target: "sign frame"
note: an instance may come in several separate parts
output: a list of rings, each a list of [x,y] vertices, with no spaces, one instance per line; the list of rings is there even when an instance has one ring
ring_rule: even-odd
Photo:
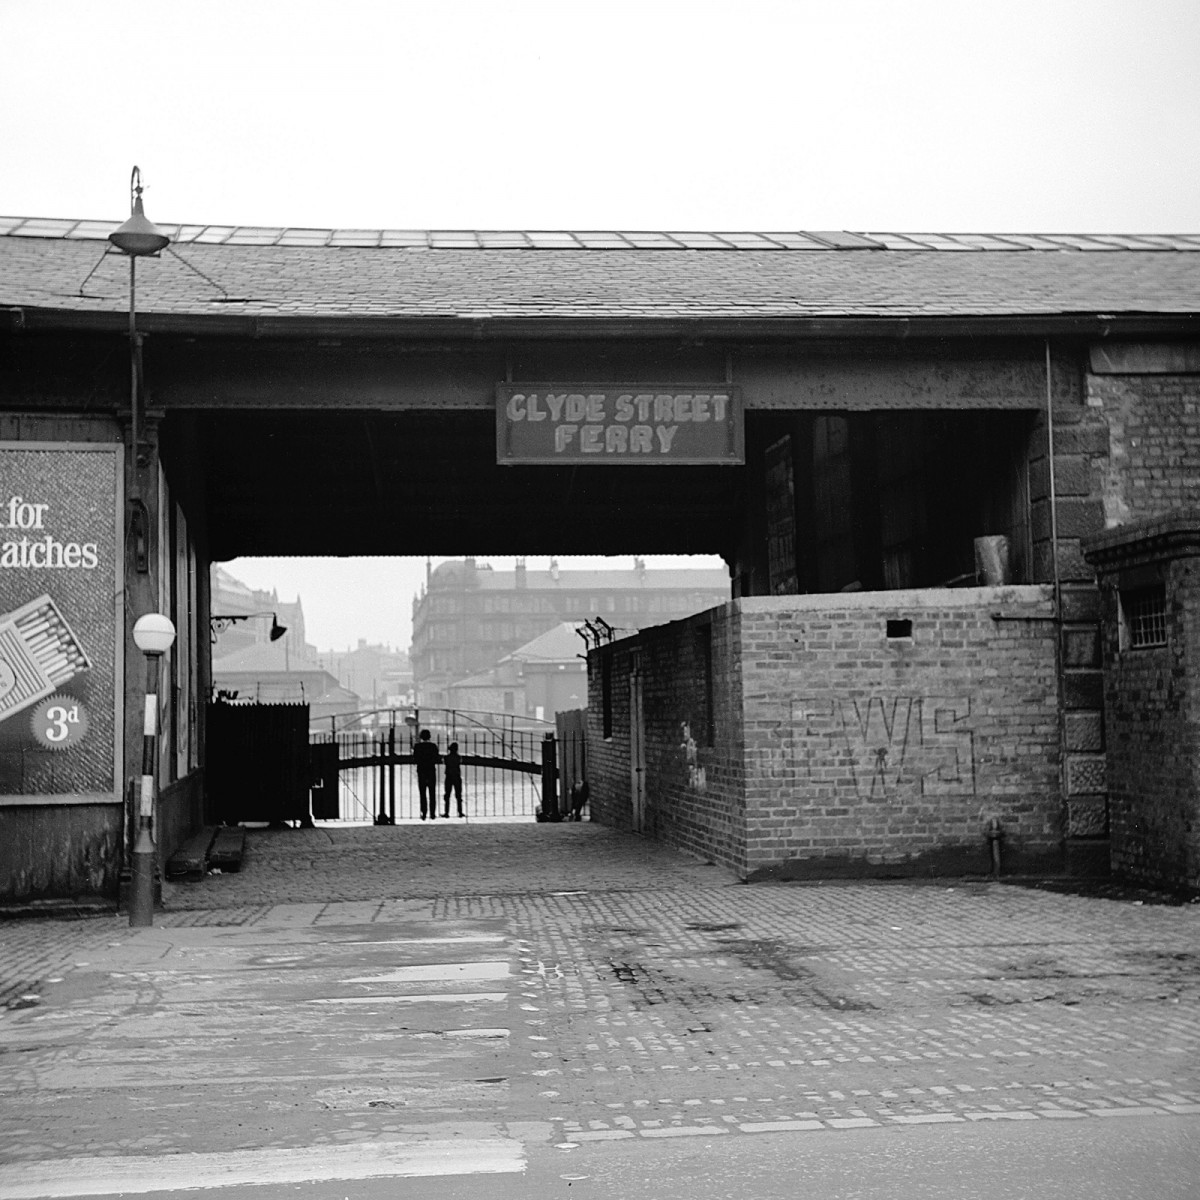
[[[745,462],[744,402],[740,385],[721,383],[600,383],[554,382],[496,383],[497,465],[573,466],[743,466]],[[683,442],[675,446],[680,431],[684,432]],[[578,420],[563,420],[577,413]]]
[[[0,452],[46,452],[81,455],[108,455],[112,457],[113,495],[95,511],[98,521],[105,526],[111,519],[112,553],[111,574],[106,577],[112,586],[111,596],[103,599],[97,612],[97,622],[107,624],[111,619],[112,641],[111,686],[111,717],[112,723],[111,772],[108,789],[76,789],[57,792],[0,793],[0,807],[95,804],[123,805],[122,782],[124,771],[124,717],[125,651],[124,606],[125,570],[124,508],[125,500],[125,448],[121,442],[102,442],[38,440],[21,441],[0,438]]]

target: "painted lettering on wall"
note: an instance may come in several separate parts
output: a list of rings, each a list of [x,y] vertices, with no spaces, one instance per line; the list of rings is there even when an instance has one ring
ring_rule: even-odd
[[[913,791],[925,796],[975,794],[975,759],[970,697],[873,696],[859,699],[836,697],[793,699],[792,706],[793,765],[802,780],[834,788],[851,786],[859,800],[882,802]]]
[[[744,461],[740,394],[736,388],[605,386],[545,384],[521,388],[509,385],[497,386],[498,462],[503,463],[530,463],[564,461],[630,463],[656,461],[707,463],[739,463]]]
[[[99,565],[99,552],[97,542],[64,541],[47,530],[52,527],[51,503],[31,500],[19,495],[12,495],[0,506],[0,569],[95,570]]]

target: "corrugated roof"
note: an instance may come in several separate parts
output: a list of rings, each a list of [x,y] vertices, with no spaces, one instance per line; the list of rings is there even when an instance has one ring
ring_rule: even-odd
[[[163,225],[178,240],[168,253],[138,265],[137,311],[152,329],[155,320],[251,318],[275,329],[305,318],[337,322],[386,318],[446,324],[508,320],[770,320],[792,318],[895,318],[1086,314],[1193,314],[1200,303],[1200,235],[1079,235],[961,234],[489,232],[273,229],[225,226]],[[104,252],[113,222],[0,217],[0,307],[54,313],[54,320],[108,318],[127,311],[129,270],[122,254]]]

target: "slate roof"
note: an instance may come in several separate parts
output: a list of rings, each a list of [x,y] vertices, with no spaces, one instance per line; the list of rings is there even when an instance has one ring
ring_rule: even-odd
[[[335,686],[337,681],[320,663],[310,660],[285,647],[283,641],[255,643],[214,659],[212,666],[214,674],[253,673],[279,673],[317,675],[325,676]]]
[[[1200,235],[1049,235],[822,233],[599,233],[312,230],[159,225],[178,242],[160,257],[137,264],[138,321],[145,329],[253,325],[254,333],[284,332],[306,320],[348,324],[396,321],[453,327],[500,321],[777,321],[785,319],[1048,317],[1072,314],[1200,314]],[[129,266],[103,239],[117,222],[0,217],[0,304],[15,325],[89,325],[115,329],[128,308]]]
[[[538,662],[547,663],[574,662],[586,647],[577,631],[581,623],[563,622],[521,646],[504,658],[524,662]]]

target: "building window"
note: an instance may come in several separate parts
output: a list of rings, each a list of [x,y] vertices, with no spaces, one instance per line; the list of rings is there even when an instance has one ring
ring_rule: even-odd
[[[1125,650],[1159,647],[1167,645],[1165,584],[1158,584],[1153,586],[1120,591],[1121,625],[1121,647]]]

